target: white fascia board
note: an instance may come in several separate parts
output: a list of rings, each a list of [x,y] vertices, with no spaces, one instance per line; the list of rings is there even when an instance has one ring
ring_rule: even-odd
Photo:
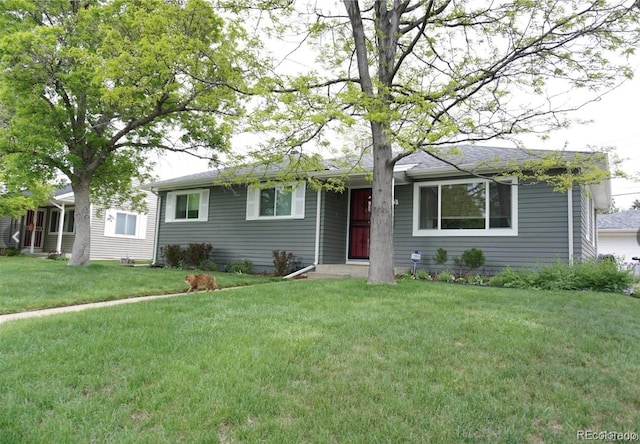
[[[638,229],[627,228],[623,229],[618,229],[611,228],[607,229],[599,229],[596,231],[600,234],[617,235],[621,235],[634,234],[638,232]]]
[[[604,210],[609,209],[613,202],[611,192],[611,183],[610,179],[607,179],[596,185],[591,185],[590,188],[594,201],[595,207],[598,209],[602,209]]]

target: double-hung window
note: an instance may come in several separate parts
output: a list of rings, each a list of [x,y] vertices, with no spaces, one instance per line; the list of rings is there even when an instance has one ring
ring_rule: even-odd
[[[169,192],[166,199],[165,222],[200,222],[208,220],[209,189],[194,189],[181,191]]]
[[[423,182],[414,184],[414,221],[413,236],[517,236],[517,183],[515,178],[499,179],[500,180],[471,179],[436,182]]]
[[[74,233],[75,221],[75,213],[74,209],[67,209],[64,214],[64,218],[62,230],[63,234],[70,234]],[[61,210],[57,209],[51,210],[49,225],[49,234],[58,234],[60,226],[60,221],[62,214]]]
[[[304,219],[305,190],[305,182],[290,184],[281,184],[271,187],[249,187],[247,191],[247,209],[246,216],[247,220],[266,219]]]

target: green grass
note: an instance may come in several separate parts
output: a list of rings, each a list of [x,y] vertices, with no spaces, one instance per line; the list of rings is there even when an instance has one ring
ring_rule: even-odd
[[[404,442],[574,442],[579,430],[640,432],[640,300],[623,296],[591,292],[554,292],[488,288],[403,280],[396,286],[368,286],[361,280],[282,282],[0,324],[0,443],[49,442],[186,443],[223,442],[347,442],[351,443]]]
[[[68,267],[66,261],[41,259],[29,257],[0,257],[0,314],[4,314],[25,311],[148,295],[180,293],[186,291],[188,287],[184,282],[184,275],[198,272],[173,269],[156,269],[145,267],[126,267],[112,261],[95,261],[87,267]],[[241,286],[275,280],[269,277],[214,272],[220,287]]]

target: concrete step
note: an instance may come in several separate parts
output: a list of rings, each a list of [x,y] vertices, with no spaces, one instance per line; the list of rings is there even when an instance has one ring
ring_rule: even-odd
[[[306,273],[307,278],[312,279],[328,279],[351,278],[368,278],[369,266],[366,264],[361,265],[357,264],[318,264],[314,271]],[[395,267],[395,271],[396,275],[404,273],[408,270],[406,267]]]

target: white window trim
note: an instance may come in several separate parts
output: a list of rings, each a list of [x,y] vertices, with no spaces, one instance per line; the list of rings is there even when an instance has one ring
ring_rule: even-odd
[[[208,222],[209,196],[209,189],[190,189],[188,190],[184,190],[169,192],[166,197],[165,216],[165,223],[179,223],[202,222]],[[196,193],[200,194],[198,218],[188,219],[175,219],[175,211],[176,197],[179,195],[195,194]]]
[[[49,217],[49,221],[48,219],[47,224],[48,230],[49,228],[48,234],[55,235],[59,233],[59,226],[57,231],[51,231],[50,228],[52,217],[50,213]],[[71,235],[75,234],[75,221],[74,223],[73,230],[71,231],[64,231],[63,229],[62,235]],[[51,210],[51,214],[55,212],[60,214],[62,209],[55,208]],[[75,208],[65,208],[65,212],[69,212],[74,211],[75,213]],[[65,214],[65,225],[67,222],[67,218]],[[60,219],[60,215],[58,217],[58,226]]]
[[[490,228],[488,223],[489,213],[489,193],[487,192],[485,217],[487,221],[485,229],[419,229],[420,205],[420,189],[426,187],[431,187],[438,186],[439,190],[438,195],[438,205],[440,206],[441,193],[439,188],[443,185],[462,184],[476,182],[485,183],[485,187],[492,181],[485,179],[473,178],[441,181],[419,182],[414,182],[413,211],[413,237],[444,237],[449,236],[453,237],[494,236],[518,236],[518,184],[517,177],[506,177],[499,180],[506,181],[510,181],[513,185],[511,189],[512,228]],[[440,210],[438,213],[440,218],[441,213]]]
[[[284,183],[279,183],[266,188],[288,187],[292,188],[291,197],[292,195],[291,210],[291,215],[277,216],[260,216],[260,191],[262,188],[258,186],[250,186],[247,190],[246,213],[246,220],[272,220],[295,219],[304,219],[305,207],[306,182],[302,182]]]
[[[129,211],[114,209],[108,209],[105,213],[105,218],[104,237],[110,237],[132,239],[146,239],[147,216],[144,214]],[[116,218],[118,213],[123,214],[136,216],[136,222],[135,235],[125,235],[115,233],[116,225]]]

